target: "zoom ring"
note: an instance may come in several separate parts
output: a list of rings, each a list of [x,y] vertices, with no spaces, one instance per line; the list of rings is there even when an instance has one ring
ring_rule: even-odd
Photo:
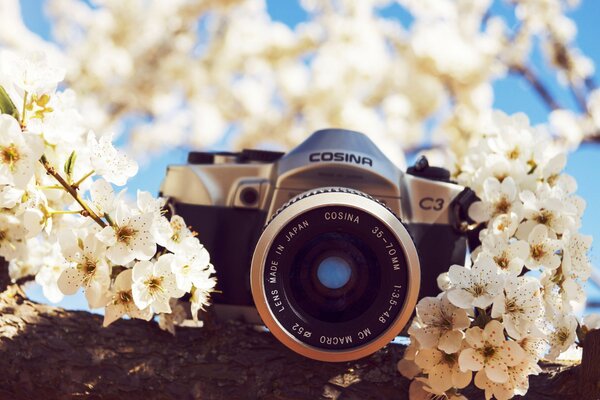
[[[291,205],[299,201],[312,196],[325,193],[343,193],[357,195],[368,199],[375,202],[383,207],[396,217],[396,219],[405,225],[403,221],[384,203],[377,199],[361,191],[345,187],[323,187],[321,188],[313,189],[302,193],[294,197],[284,204],[278,209],[276,211],[266,224],[265,227],[285,209]]]

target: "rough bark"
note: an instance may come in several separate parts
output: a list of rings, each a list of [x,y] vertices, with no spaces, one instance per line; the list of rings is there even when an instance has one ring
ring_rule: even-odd
[[[354,362],[333,364],[308,360],[288,350],[269,334],[239,323],[229,322],[210,328],[180,328],[175,337],[159,329],[155,324],[136,320],[119,321],[108,328],[101,328],[101,317],[85,312],[70,311],[35,303],[23,298],[13,286],[0,295],[0,399],[60,399],[79,398],[102,399],[343,399],[407,399],[409,383],[396,372],[395,366],[404,351],[402,346],[390,345],[370,357]],[[576,399],[578,367],[547,365],[543,374],[532,378],[528,399]],[[471,399],[482,398],[481,393],[472,388],[465,393]]]
[[[0,293],[4,292],[9,285],[11,284],[11,280],[8,273],[8,264],[1,256],[0,259]]]
[[[600,330],[592,330],[585,335],[584,346],[585,350],[583,354],[579,379],[580,384],[579,389],[580,393],[590,398],[600,398]]]

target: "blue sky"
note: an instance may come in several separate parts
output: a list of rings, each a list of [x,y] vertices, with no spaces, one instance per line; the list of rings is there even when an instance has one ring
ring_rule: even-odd
[[[579,186],[578,193],[586,200],[588,205],[583,220],[582,232],[600,239],[600,188],[598,184],[600,180],[600,144],[586,144],[570,155],[567,171],[577,179]],[[522,79],[516,76],[510,76],[494,83],[495,107],[508,113],[525,112],[534,124],[544,122],[547,118],[547,109]],[[580,7],[570,14],[578,26],[577,44],[587,56],[592,58],[595,64],[600,68],[600,42],[598,38],[597,18],[600,14],[600,0],[582,0]],[[130,181],[130,192],[134,193],[137,188],[157,193],[161,179],[168,164],[185,162],[186,150],[175,150],[158,157],[141,167],[140,174]],[[296,1],[267,0],[268,9],[272,18],[292,26],[306,19],[306,14]],[[44,1],[36,0],[21,0],[25,23],[33,30],[46,38],[50,37],[49,25],[43,10]],[[548,67],[544,64],[540,51],[536,50],[533,57],[537,74],[546,82],[550,91],[560,103],[572,108],[576,108],[569,91],[557,83]],[[411,21],[410,15],[396,4],[381,11],[383,15],[399,19],[405,25],[409,25]],[[496,1],[492,9],[493,14],[508,16],[512,13],[507,3]],[[80,296],[73,296],[61,304],[67,307],[79,308],[82,300]],[[592,263],[600,266],[599,254],[595,245],[592,251]],[[600,300],[600,290],[590,287],[590,295]],[[515,22],[509,19],[509,24]]]

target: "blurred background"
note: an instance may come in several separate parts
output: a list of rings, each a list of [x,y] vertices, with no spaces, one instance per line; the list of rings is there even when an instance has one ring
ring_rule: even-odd
[[[84,118],[98,131],[116,131],[119,146],[134,154],[140,164],[140,173],[129,182],[131,195],[139,188],[156,194],[167,165],[184,163],[189,149],[227,150],[254,147],[288,150],[317,128],[339,126],[365,132],[400,165],[409,164],[424,150],[436,164],[452,165],[455,157],[464,155],[483,114],[491,109],[527,114],[532,124],[550,133],[560,145],[571,149],[567,170],[579,182],[578,194],[588,201],[581,232],[600,239],[600,145],[597,134],[600,123],[600,92],[596,90],[594,65],[600,65],[597,17],[600,13],[599,1],[498,1],[458,0],[281,1],[235,0],[219,1],[71,0],[2,0],[0,7],[0,45],[25,50],[45,50],[67,67],[67,86],[76,90]],[[600,288],[590,280],[587,285],[589,309],[600,309]],[[87,308],[81,295],[66,297],[61,305],[67,308]],[[40,289],[31,287],[30,296],[44,302]],[[590,254],[593,266],[600,264],[596,245]]]

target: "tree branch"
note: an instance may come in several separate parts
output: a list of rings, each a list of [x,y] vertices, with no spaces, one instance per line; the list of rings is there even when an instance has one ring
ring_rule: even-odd
[[[407,399],[409,382],[397,373],[396,364],[405,349],[399,345],[390,345],[370,357],[349,363],[326,363],[309,360],[288,350],[269,334],[237,322],[217,323],[217,329],[179,328],[175,337],[159,329],[156,324],[137,320],[122,320],[107,328],[101,328],[101,316],[79,311],[69,311],[25,300],[12,286],[0,296],[0,398],[21,399],[66,399],[84,397],[91,399],[274,399]],[[576,399],[578,368],[552,364],[544,366],[544,373],[531,379],[527,399]],[[482,391],[470,386],[464,393],[470,399],[483,399]]]

